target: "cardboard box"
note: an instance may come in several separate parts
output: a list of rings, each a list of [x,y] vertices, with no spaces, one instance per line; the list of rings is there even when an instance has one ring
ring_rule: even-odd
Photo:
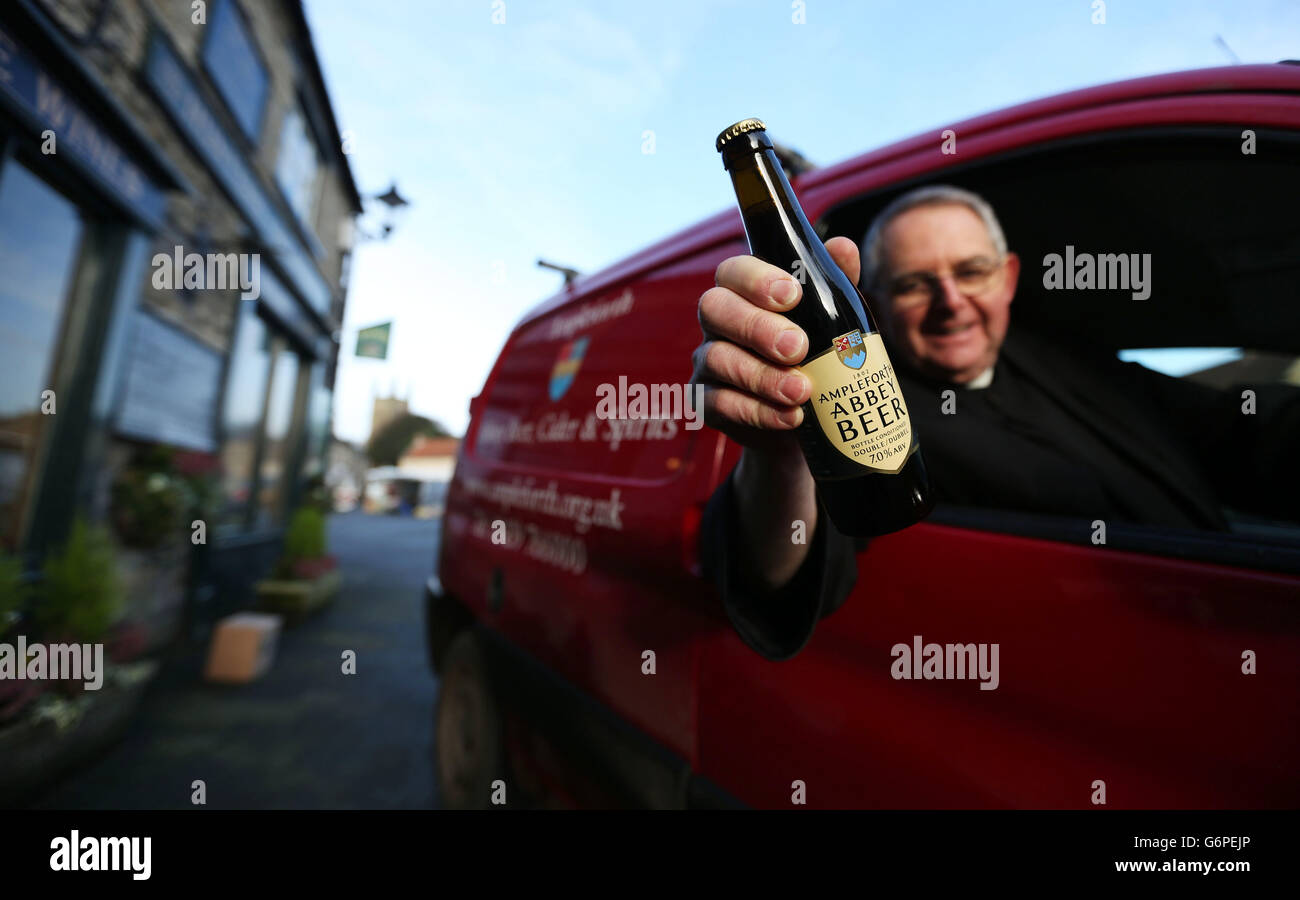
[[[214,630],[204,677],[209,681],[225,683],[247,683],[260,677],[269,669],[274,656],[282,621],[279,615],[246,612],[232,615],[218,622]]]

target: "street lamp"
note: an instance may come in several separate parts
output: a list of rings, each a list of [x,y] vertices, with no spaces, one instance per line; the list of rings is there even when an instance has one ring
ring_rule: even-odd
[[[395,218],[399,215],[400,211],[411,206],[410,202],[400,195],[394,181],[384,193],[369,195],[365,199],[381,202],[388,208],[387,213],[378,233],[367,232],[358,226],[356,230],[359,241],[380,240],[386,240],[392,233],[396,225]]]
[[[400,195],[394,182],[386,192],[373,197],[393,209],[397,209],[409,206],[410,204],[407,200]]]

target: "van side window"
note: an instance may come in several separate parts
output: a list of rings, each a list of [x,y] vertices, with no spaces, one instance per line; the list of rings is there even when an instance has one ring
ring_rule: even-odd
[[[925,184],[951,184],[976,192],[990,203],[1021,266],[1008,335],[1024,334],[1064,352],[1040,371],[1028,364],[1021,374],[1053,399],[1060,392],[1086,394],[1062,375],[1068,354],[1095,366],[1098,379],[1136,410],[1152,410],[1132,433],[1097,435],[1062,449],[1062,457],[1080,461],[1102,455],[1108,445],[1146,469],[1175,525],[1121,514],[1113,517],[1123,531],[1165,534],[1183,547],[1211,545],[1190,537],[1202,533],[1225,545],[1300,545],[1300,334],[1300,225],[1278,196],[1300,196],[1300,137],[1288,132],[1269,133],[1278,154],[1243,162],[1237,128],[1156,131],[1114,133],[947,168],[906,183],[886,186],[832,208],[818,223],[820,230],[861,241],[875,215],[900,194]],[[1087,541],[1093,523],[1081,508],[1064,512],[1033,504],[1036,491],[1009,489],[997,496],[943,498],[945,474],[953,483],[997,465],[979,445],[959,448],[945,461],[940,435],[920,433],[946,508],[937,517],[985,528]],[[1087,396],[1061,399],[1077,420],[1088,426]],[[1153,448],[1158,428],[1169,447]],[[1009,356],[1010,336],[998,366]],[[1114,482],[1097,489],[1117,493]]]

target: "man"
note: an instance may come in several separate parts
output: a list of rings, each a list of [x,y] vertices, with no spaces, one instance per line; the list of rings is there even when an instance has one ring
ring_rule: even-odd
[[[949,186],[931,186],[902,195],[876,217],[861,252],[846,238],[832,238],[825,246],[847,275],[864,285],[880,323],[940,501],[1179,527],[1224,529],[1224,503],[1288,518],[1300,508],[1300,479],[1282,449],[1300,447],[1300,400],[1292,390],[1257,417],[1242,416],[1240,393],[1219,392],[1105,356],[1084,356],[1010,330],[1010,311],[1021,269],[989,204],[973,193]],[[808,353],[806,334],[780,314],[800,302],[801,286],[788,273],[750,256],[725,259],[716,269],[716,285],[700,297],[698,314],[705,339],[694,353],[695,381],[705,384],[705,420],[745,447],[740,461],[709,502],[702,528],[702,558],[720,589],[729,618],[749,645],[774,660],[791,657],[807,642],[817,621],[844,601],[856,580],[855,552],[866,544],[840,535],[825,517],[794,434],[811,386],[792,367]],[[812,539],[806,545],[791,542],[791,522],[803,520]]]

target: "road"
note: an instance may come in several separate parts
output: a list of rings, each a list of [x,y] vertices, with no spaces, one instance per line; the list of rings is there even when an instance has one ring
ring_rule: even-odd
[[[169,664],[150,687],[127,734],[96,761],[70,775],[31,804],[37,808],[88,809],[152,809],[191,808],[192,781],[205,781],[208,808],[371,809],[437,807],[432,774],[432,716],[437,683],[426,662],[422,585],[432,568],[438,533],[438,522],[351,513],[330,518],[330,544],[345,577],[342,592],[332,605],[282,634],[273,667],[261,680],[244,686],[212,686],[201,681],[202,652]],[[343,651],[356,652],[356,675],[342,674]]]

